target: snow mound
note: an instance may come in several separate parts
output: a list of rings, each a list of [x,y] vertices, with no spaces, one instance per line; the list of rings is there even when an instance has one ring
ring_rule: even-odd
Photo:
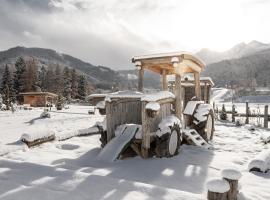
[[[270,142],[270,133],[268,132],[262,132],[261,134],[261,138],[265,144]]]
[[[159,124],[158,126],[159,128],[156,133],[157,136],[160,137],[164,134],[169,133],[167,132],[171,132],[170,126],[171,127],[175,125],[175,124],[180,126],[181,128],[181,123],[180,118],[179,120],[176,116],[172,115],[169,115],[171,116],[168,116],[162,119],[162,120]]]
[[[145,108],[149,110],[157,111],[160,110],[160,104],[156,102],[151,102],[147,103]]]
[[[227,181],[220,179],[213,179],[208,181],[206,186],[207,186],[208,191],[219,193],[224,193],[228,191],[229,191],[230,187],[229,183]]]
[[[101,121],[95,122],[97,123],[93,126],[101,127],[105,132],[107,129],[107,125],[106,127],[107,123],[106,119],[105,117],[103,121]]]
[[[240,179],[242,175],[238,170],[234,169],[225,169],[223,170],[222,170],[221,174],[223,178],[229,179],[232,180],[238,180]]]
[[[55,136],[55,132],[51,130],[46,129],[42,129],[40,130],[34,130],[27,132],[29,133],[25,133],[21,136],[21,140],[27,141],[28,142],[32,142],[39,139],[48,138],[52,136]]]
[[[266,149],[268,150],[263,151],[260,153],[252,160],[251,161],[248,166],[248,170],[251,171],[258,170],[262,172],[267,172],[265,171],[270,170],[270,149]]]

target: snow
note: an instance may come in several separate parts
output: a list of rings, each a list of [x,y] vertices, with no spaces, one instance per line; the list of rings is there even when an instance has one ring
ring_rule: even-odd
[[[149,102],[147,103],[145,108],[149,110],[157,111],[160,110],[160,104],[157,102]]]
[[[251,161],[248,166],[248,170],[250,171],[251,169],[256,168],[260,169],[260,171],[265,172],[268,170],[270,170],[270,149],[269,149],[262,151],[262,152],[255,156],[255,158],[251,160]]]
[[[270,132],[269,131],[267,132],[262,132],[261,135],[261,139],[262,139],[264,143],[269,143],[270,141]]]
[[[135,136],[135,135],[139,128],[138,125],[132,124],[126,124],[125,127],[121,126],[122,127],[119,126],[118,132],[114,138],[105,146],[99,154],[97,158],[99,160],[103,161],[107,161],[111,162],[116,160],[125,147],[127,143],[129,143]]]
[[[198,106],[198,110],[197,108],[195,115],[194,113],[194,117],[198,120],[196,121],[194,120],[193,122],[196,124],[200,122],[206,121],[207,120],[207,116],[209,113],[209,112],[212,108],[213,107],[209,104],[201,104]]]
[[[181,127],[181,123],[180,118],[179,120],[176,116],[172,115],[169,115],[171,116],[167,116],[163,118],[161,122],[160,122],[158,126],[159,128],[156,133],[157,136],[160,137],[165,134],[171,132],[171,131],[170,127],[174,126],[176,124],[177,126],[178,124],[180,128]]]
[[[55,136],[55,132],[46,128],[37,130],[36,129],[32,130],[28,130],[28,132],[27,133],[23,133],[22,137],[21,135],[21,140],[26,140],[24,141],[32,142],[36,140],[44,138],[48,138],[52,136]]]
[[[223,170],[222,170],[221,174],[223,178],[229,179],[232,180],[238,180],[240,179],[242,175],[240,171],[235,169],[225,169]]]
[[[208,181],[207,184],[207,189],[210,191],[218,193],[224,193],[228,191],[229,191],[230,187],[228,182],[222,179],[212,179]]]
[[[143,93],[135,91],[119,91],[117,92],[108,94],[105,99],[105,101],[106,101],[110,102],[111,100],[111,98],[141,98],[143,95]]]
[[[96,159],[101,151],[99,135],[83,137],[74,137],[69,140],[49,142],[30,149],[21,144],[17,143],[22,133],[30,127],[37,129],[45,124],[49,128],[55,131],[57,137],[71,131],[92,127],[97,121],[101,121],[105,118],[98,114],[88,115],[89,106],[70,105],[70,109],[62,111],[54,111],[50,112],[52,118],[38,119],[31,123],[27,122],[39,117],[43,109],[19,110],[13,114],[9,111],[0,111],[0,149],[13,148],[9,153],[0,157],[0,199],[19,199],[23,200],[36,199],[42,200],[61,199],[69,200],[74,199],[82,200],[89,199],[123,200],[132,199],[140,200],[144,199],[151,200],[158,199],[169,200],[190,199],[188,200],[206,199],[207,193],[206,183],[210,178],[221,177],[221,170],[229,168],[238,169],[243,176],[238,180],[241,186],[238,197],[239,200],[249,200],[254,199],[269,200],[270,170],[266,173],[248,172],[248,163],[262,151],[270,149],[270,144],[265,144],[261,139],[261,133],[269,133],[269,130],[258,128],[252,133],[243,127],[235,127],[233,123],[216,122],[214,138],[212,142],[214,148],[210,150],[190,145],[182,145],[180,153],[176,156],[171,158],[157,158],[141,159],[139,156],[113,162],[103,162]]]
[[[105,109],[105,101],[101,101],[97,103],[96,106],[98,109]]]
[[[157,101],[162,99],[171,98],[175,98],[174,94],[168,91],[161,91],[159,92],[158,92],[150,94],[145,94],[142,98],[141,96],[141,101],[148,101],[146,102]]]
[[[201,101],[189,101],[186,106],[183,113],[186,115],[193,115],[195,109],[197,105],[197,104],[202,103],[204,102]]]

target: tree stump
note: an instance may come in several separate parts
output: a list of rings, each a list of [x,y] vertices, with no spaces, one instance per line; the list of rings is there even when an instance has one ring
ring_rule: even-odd
[[[208,191],[207,198],[209,200],[228,200],[228,191],[230,190],[230,186],[228,182],[224,180],[220,179],[213,179],[207,182],[207,187]]]
[[[241,177],[242,176],[241,174],[238,170],[232,169],[224,169],[221,173],[224,180],[225,180],[229,183],[230,187],[230,188],[227,194],[228,198],[228,200],[237,200],[238,188],[238,181]]]

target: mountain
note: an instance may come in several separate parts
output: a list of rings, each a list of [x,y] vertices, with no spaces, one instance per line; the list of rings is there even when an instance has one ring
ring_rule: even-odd
[[[196,53],[196,55],[200,57],[206,64],[209,64],[217,62],[224,60],[235,59],[233,58],[238,58],[250,55],[263,50],[270,48],[270,44],[265,44],[254,40],[249,43],[240,43],[236,45],[227,51],[221,52],[212,51],[208,49],[203,49]]]
[[[44,67],[59,65],[62,67],[67,66],[76,69],[79,73],[84,74],[91,83],[100,87],[106,87],[110,88],[114,84],[118,85],[121,81],[119,73],[107,67],[101,66],[95,66],[89,63],[83,61],[79,59],[66,54],[59,53],[55,51],[50,49],[38,48],[15,47],[4,51],[0,51],[0,77],[2,77],[1,74],[6,63],[7,64],[11,64],[13,67],[18,57],[29,58],[34,58],[39,66],[46,66]]]
[[[247,57],[247,55],[240,58],[236,58],[228,60],[225,60],[207,65],[205,70],[202,75],[211,77],[217,86],[235,85],[245,87],[257,86],[266,87],[270,87],[270,46],[269,48],[251,53],[250,50]],[[240,51],[243,52],[242,48]]]

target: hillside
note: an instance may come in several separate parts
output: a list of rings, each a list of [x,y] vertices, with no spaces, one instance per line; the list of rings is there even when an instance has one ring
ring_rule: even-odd
[[[270,73],[270,47],[269,49],[254,53],[248,56],[243,57],[236,59],[226,60],[208,65],[207,65],[206,69],[203,73],[203,75],[212,77],[216,85],[216,86],[220,86],[231,85],[231,84],[239,86],[255,86],[270,87],[270,79],[269,81]]]
[[[254,40],[249,43],[240,43],[236,45],[230,49],[226,51],[222,52],[212,51],[208,49],[205,49],[205,48],[196,53],[196,55],[203,59],[206,64],[209,64],[219,62],[219,61],[233,59],[242,57],[254,54],[263,50],[268,49],[270,48],[270,44],[265,44]]]
[[[66,54],[59,53],[51,49],[37,48],[14,47],[8,50],[0,52],[0,78],[3,71],[3,67],[7,64],[11,64],[13,65],[18,57],[31,58],[35,58],[37,61],[39,66],[52,66],[57,64],[63,67],[67,66],[71,68],[75,68],[80,73],[85,74],[88,80],[99,87],[109,87],[113,84],[119,84],[122,79],[119,79],[119,73],[107,67],[99,66],[95,66],[91,64]]]

